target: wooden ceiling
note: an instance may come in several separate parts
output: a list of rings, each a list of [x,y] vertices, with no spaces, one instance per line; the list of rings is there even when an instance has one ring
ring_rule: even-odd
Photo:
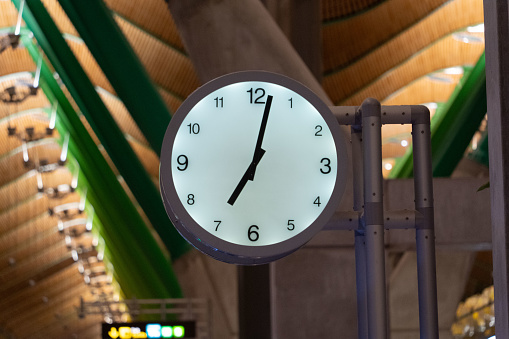
[[[78,207],[83,197],[73,191],[75,174],[59,164],[61,148],[56,141],[57,131],[47,132],[51,115],[50,103],[40,89],[20,103],[0,103],[0,338],[68,338],[95,338],[99,336],[101,317],[93,316],[79,319],[76,309],[81,298],[113,297],[118,291],[110,286],[94,287],[84,281],[92,265],[105,267],[97,258],[97,241],[84,225],[88,215]],[[323,87],[336,105],[359,105],[365,97],[374,97],[389,105],[446,102],[462,75],[451,71],[451,67],[474,65],[484,50],[483,32],[471,32],[466,28],[483,23],[482,0],[322,0]],[[118,24],[146,69],[170,111],[174,112],[188,95],[199,86],[198,78],[185,50],[169,11],[162,0],[131,1],[127,0],[105,0]],[[147,171],[157,185],[159,160],[142,134],[56,0],[43,0],[45,5],[104,102]],[[20,88],[32,83],[36,66],[25,47],[7,48],[0,54],[0,93],[7,93],[9,87]],[[400,141],[408,139],[409,131],[402,127],[384,128],[384,157],[388,161],[406,152]],[[13,31],[19,14],[10,1],[0,1],[0,38]],[[100,144],[87,122],[82,118],[95,141]]]

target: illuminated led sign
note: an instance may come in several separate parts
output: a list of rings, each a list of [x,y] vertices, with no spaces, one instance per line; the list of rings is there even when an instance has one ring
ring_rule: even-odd
[[[160,339],[161,338],[187,338],[189,339],[196,338],[196,326],[194,321],[170,321],[168,322],[142,322],[102,324],[102,339],[125,339],[148,338]]]

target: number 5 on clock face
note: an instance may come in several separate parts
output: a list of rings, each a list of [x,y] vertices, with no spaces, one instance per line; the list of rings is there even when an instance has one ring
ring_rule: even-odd
[[[161,159],[161,190],[169,216],[184,237],[199,249],[220,260],[243,264],[264,263],[290,253],[308,241],[324,224],[336,208],[343,191],[346,172],[346,151],[341,131],[330,111],[310,90],[288,78],[276,74],[263,72],[242,72],[216,79],[199,89],[186,101],[175,115],[165,137]]]

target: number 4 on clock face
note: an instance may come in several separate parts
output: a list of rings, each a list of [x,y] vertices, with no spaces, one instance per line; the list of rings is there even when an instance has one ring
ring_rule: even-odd
[[[161,158],[161,191],[169,216],[180,233],[197,248],[220,260],[242,264],[254,264],[268,262],[290,253],[308,241],[323,225],[335,210],[343,191],[346,172],[346,148],[338,125],[328,108],[307,88],[288,78],[269,72],[240,72],[216,79],[200,88],[183,103],[172,120],[165,136]]]

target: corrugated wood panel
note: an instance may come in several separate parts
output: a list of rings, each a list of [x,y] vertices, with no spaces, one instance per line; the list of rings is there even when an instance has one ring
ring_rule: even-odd
[[[48,335],[54,338],[73,338],[76,333],[78,336],[78,338],[95,339],[101,337],[101,324],[104,320],[101,316],[93,315],[89,315],[84,319],[80,319],[75,316],[71,316],[67,318],[63,321],[60,319],[57,325],[47,329]]]
[[[13,228],[8,232],[4,233],[0,238],[0,249],[1,247],[4,253],[12,250],[23,243],[37,237],[37,233],[44,233],[50,230],[57,232],[57,217],[50,217],[48,213],[44,213],[24,223],[20,224]],[[60,240],[61,241],[65,240],[64,239],[63,235]],[[0,270],[0,276],[2,276],[2,272]]]
[[[340,19],[357,14],[357,13],[365,11],[377,5],[382,3],[387,0],[321,0],[322,16],[322,21],[328,21]]]
[[[158,0],[146,0],[142,2],[126,0],[106,0],[105,2],[111,9],[135,24],[152,35],[164,41],[174,47],[182,51],[185,50],[177,29],[165,2]]]
[[[22,138],[26,136],[26,128],[34,128],[34,135],[47,137],[46,132],[49,122],[46,114],[42,112],[27,115],[17,116],[13,116],[12,119],[7,118],[0,122],[0,158],[7,153],[22,145]],[[15,127],[18,136],[8,136],[8,127]],[[59,136],[56,130],[53,133],[52,138],[58,138]]]
[[[9,74],[26,71],[35,72],[36,68],[35,64],[31,58],[27,50],[23,48],[15,48],[17,49],[8,48],[1,54],[0,71],[0,76],[4,76]]]
[[[400,89],[385,99],[382,103],[384,105],[392,105],[419,104],[433,102],[446,102],[452,93],[457,84],[460,77],[450,77],[451,82],[441,82],[430,79],[428,76],[424,76]]]
[[[18,265],[14,268],[3,270],[0,274],[0,295],[3,296],[8,291],[14,287],[29,281],[33,277],[39,274],[45,274],[45,271],[50,269],[64,259],[70,258],[71,255],[62,238],[62,241],[40,252],[30,260],[25,262],[21,265]]]
[[[398,89],[426,74],[445,68],[461,65],[471,65],[475,64],[484,50],[484,44],[475,44],[463,43],[450,36],[440,40],[420,53],[416,54],[396,68],[386,73],[371,84],[340,103],[346,105],[360,105],[365,98],[372,97],[382,101]]]
[[[47,231],[43,231],[37,234],[33,234],[30,239],[20,240],[19,238],[15,239],[17,245],[9,250],[3,250],[2,254],[0,257],[0,272],[8,267],[17,265],[22,263],[46,248],[62,240],[64,236],[58,232],[55,224],[53,228],[49,228]]]
[[[79,202],[81,198],[77,191],[59,199],[49,199],[47,195],[39,194],[28,198],[30,199],[21,202],[10,209],[0,212],[0,236],[17,225],[24,223],[33,218],[45,212],[50,208],[54,208],[56,206],[74,202]]]
[[[37,180],[34,170],[25,176],[21,177],[15,181],[11,182],[4,186],[0,187],[0,211],[5,210],[12,206],[16,205],[17,203],[37,194]],[[46,187],[54,187],[60,184],[71,184],[72,176],[67,169],[60,169],[50,173],[43,173],[42,175],[43,181]]]
[[[95,315],[91,316],[90,315],[83,319],[78,319],[74,318],[69,320],[66,322],[67,326],[59,326],[59,329],[56,331],[48,331],[48,335],[49,335],[53,338],[72,338],[76,333],[78,336],[78,338],[100,338],[102,334],[101,323],[105,320],[99,316]]]
[[[44,279],[32,286],[27,286],[27,287],[14,292],[0,299],[0,312],[8,312],[10,307],[22,309],[29,306],[33,303],[37,303],[39,298],[41,298],[46,295],[50,297],[61,292],[62,284],[70,283],[73,286],[75,281],[80,281],[84,278],[79,273],[76,265],[71,265]]]
[[[442,8],[399,35],[360,59],[345,69],[327,76],[323,80],[324,88],[335,104],[350,96],[392,68],[404,62],[419,51],[445,35],[461,28],[483,22],[483,13],[482,0],[456,0],[446,4]]]
[[[77,294],[72,290],[77,290],[81,292],[86,292],[87,289],[83,283],[83,277],[77,271],[76,267],[70,266],[70,268],[75,271],[64,280],[56,281],[54,286],[48,287],[45,291],[28,295],[27,298],[20,299],[0,314],[6,320],[5,324],[11,328],[15,328],[20,320],[24,320],[27,316],[37,320],[39,314],[32,312],[36,310],[39,312],[46,312],[49,307],[51,307],[51,303],[57,302],[62,294],[71,292],[73,297]],[[17,316],[8,318],[9,314]],[[30,290],[30,287],[23,290]]]
[[[47,99],[42,90],[38,90],[36,95],[27,97],[27,99],[20,103],[0,103],[0,118],[4,118],[11,114],[19,112],[36,108],[47,107],[49,104]],[[0,82],[0,92],[2,92],[7,88],[15,85],[18,83],[33,83],[33,78],[25,76],[24,73],[21,73],[13,79],[7,80]],[[25,68],[22,72],[31,72],[35,71],[35,67],[32,61],[26,63]]]
[[[0,1],[0,27],[11,27],[16,26],[17,21],[18,13],[15,6],[14,5],[11,1]]]
[[[40,319],[42,314],[47,313],[53,313],[60,312],[60,308],[70,303],[77,306],[80,304],[75,302],[82,295],[86,297],[90,296],[89,287],[82,282],[76,281],[73,285],[69,284],[62,284],[62,289],[60,294],[55,295],[50,299],[48,296],[47,302],[40,303],[25,311],[19,314],[19,316],[7,322],[7,325],[12,328],[16,328],[31,319],[36,321]]]
[[[33,169],[33,167],[25,167],[24,163],[22,150],[18,148],[16,153],[4,158],[0,160],[0,185],[3,185],[16,178]],[[33,147],[29,144],[28,149],[29,160],[33,163],[43,160],[47,160],[49,164],[57,163],[60,157],[61,150],[59,144],[51,144],[41,145]]]
[[[140,59],[153,81],[170,92],[184,98],[186,97],[199,86],[199,81],[189,58],[173,49],[121,18],[117,18],[117,23],[127,38],[129,42]]]
[[[34,315],[32,319],[31,326],[16,326],[15,333],[22,338],[30,338],[33,336],[36,338],[40,338],[41,333],[47,332],[48,328],[57,327],[64,327],[64,324],[60,324],[61,318],[66,316],[69,314],[76,314],[76,321],[77,319],[77,313],[75,308],[79,305],[79,295],[71,289],[66,293],[63,293],[62,296],[56,298],[52,305],[48,306],[44,311]],[[87,288],[83,285],[79,285],[74,288],[76,292],[81,293],[85,296],[89,296],[91,294],[87,292]]]
[[[389,0],[384,2],[372,9],[362,14],[349,19],[325,26],[322,33],[323,41],[324,69],[326,73],[345,66],[368,52],[392,38],[403,30],[416,23],[445,2],[447,0],[422,0],[418,1],[396,0]]]

